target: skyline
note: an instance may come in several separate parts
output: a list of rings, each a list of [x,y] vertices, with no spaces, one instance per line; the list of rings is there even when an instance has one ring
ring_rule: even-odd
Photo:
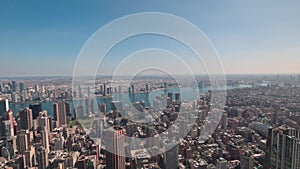
[[[189,3],[184,3],[169,1],[161,2],[157,1],[145,2],[134,1],[130,3],[119,1],[119,5],[114,5],[114,2],[87,4],[81,1],[63,2],[56,1],[44,2],[31,1],[27,2],[3,1],[0,10],[0,57],[2,61],[0,65],[0,76],[17,76],[72,75],[77,57],[81,49],[90,36],[104,25],[122,16],[140,12],[156,12],[169,13],[186,19],[203,31],[215,47],[223,64],[225,74],[295,74],[300,72],[298,64],[300,60],[299,56],[300,52],[298,39],[300,35],[296,32],[300,29],[300,18],[297,17],[300,13],[297,9],[299,2],[264,1],[238,2],[225,2],[217,3],[206,1]],[[133,46],[127,49],[128,45],[121,45],[108,55],[108,63],[112,64],[118,59],[120,54],[129,54],[137,49],[156,46],[166,49],[169,44],[168,39],[164,40],[160,37],[139,37],[127,42]],[[178,44],[172,42],[170,48],[183,53]],[[136,46],[139,41],[144,43]]]

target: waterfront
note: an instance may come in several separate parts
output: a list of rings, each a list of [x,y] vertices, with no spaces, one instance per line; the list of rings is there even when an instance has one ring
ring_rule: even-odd
[[[196,89],[188,87],[185,88],[172,88],[165,90],[154,90],[148,93],[135,93],[131,94],[125,93],[119,93],[115,94],[114,93],[112,97],[106,97],[108,98],[101,97],[93,98],[94,102],[94,110],[97,111],[98,109],[97,104],[100,103],[105,103],[108,112],[110,109],[110,104],[112,100],[116,101],[116,100],[120,101],[124,104],[132,103],[138,101],[144,100],[147,107],[151,106],[151,101],[152,101],[154,97],[159,96],[163,94],[167,95],[167,93],[182,93],[182,100],[188,100],[188,101],[196,99],[195,97],[195,93]],[[19,110],[20,110],[26,107],[29,107],[30,104],[38,103],[42,103],[42,108],[48,112],[48,115],[53,115],[53,103],[57,102],[55,100],[51,100],[53,101],[43,102],[26,102],[10,103],[10,108],[16,116],[17,113],[18,115]],[[74,113],[74,105],[81,105],[85,108],[85,102],[84,98],[79,100],[64,100],[71,104],[71,109],[73,115]],[[211,89],[208,87],[203,87],[205,88],[198,88],[199,94],[198,96],[206,92]],[[240,85],[232,87],[228,85],[227,89],[240,88],[251,87],[248,85]]]

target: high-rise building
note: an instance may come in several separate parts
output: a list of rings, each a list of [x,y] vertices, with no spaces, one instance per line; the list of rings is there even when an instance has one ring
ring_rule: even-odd
[[[69,102],[65,102],[66,110],[66,115],[70,117],[71,117],[71,104]]]
[[[39,115],[39,114],[42,110],[42,104],[40,103],[35,103],[37,104],[33,104],[31,105],[30,103],[29,107],[32,111],[32,115],[33,119],[36,119]]]
[[[175,100],[178,101],[180,100],[180,93],[175,93]]]
[[[283,169],[281,168],[290,169],[299,169],[300,167],[300,131],[293,128],[291,128],[284,126],[279,126],[281,127],[271,129],[270,127],[268,136],[267,145],[267,151],[265,167],[263,168],[270,169]]]
[[[50,117],[46,116],[42,116],[39,120],[39,127],[43,129],[45,127],[48,132],[52,131],[51,130],[51,121]]]
[[[170,98],[170,100],[174,99],[172,97],[172,93],[168,93],[168,97]]]
[[[122,109],[122,103],[123,102],[119,101],[115,100],[117,101],[111,101],[111,110],[114,110],[112,111],[117,110],[121,111]]]
[[[105,96],[106,96],[106,84],[103,84],[103,91],[102,95]]]
[[[146,92],[149,92],[149,84],[147,82],[145,88]]]
[[[28,135],[25,130],[23,130],[19,132],[17,136],[17,149],[19,154],[24,154],[27,149],[28,151],[29,145],[29,140]]]
[[[54,112],[54,119],[56,120],[57,126],[58,127],[65,126],[67,124],[66,115],[66,107],[65,103],[61,101],[62,102],[58,102],[53,104]]]
[[[0,115],[2,115],[9,110],[9,104],[8,99],[3,99],[5,100],[0,100]]]
[[[106,104],[104,103],[99,103],[98,106],[99,112],[104,113],[102,114],[106,114]]]
[[[7,113],[7,115],[10,127],[10,136],[14,136],[14,121],[13,114],[12,110],[8,110]]]
[[[20,120],[19,125],[20,129],[26,129],[24,130],[28,129],[28,130],[32,128],[33,126],[32,110],[27,107],[25,108],[24,109],[19,111]]]
[[[224,159],[224,158],[221,158],[217,159],[217,160],[216,164],[217,162],[217,167],[216,165],[217,169],[227,169],[227,160]]]
[[[46,149],[49,154],[50,152],[49,139],[49,135],[48,131],[46,127],[42,128],[42,129],[40,133],[41,133],[42,141],[41,139],[42,142],[42,146]]]
[[[0,122],[0,138],[4,138],[6,139],[12,136],[14,131],[11,129],[11,124],[10,120],[4,120]]]
[[[44,169],[48,167],[49,163],[48,157],[48,153],[46,149],[43,147],[41,147],[38,151],[37,153],[38,169]]]
[[[167,151],[165,153],[165,168],[170,169],[178,169],[178,154],[179,150],[178,146],[175,142],[168,140],[164,140],[164,144]]]
[[[35,86],[35,92],[39,92],[39,85],[37,83]]]
[[[24,90],[24,83],[20,82],[22,83],[19,83],[19,88],[21,94]]]
[[[36,164],[36,159],[35,148],[34,146],[30,146],[30,148],[26,151],[25,152],[25,157],[24,155],[25,161],[26,168],[27,167],[34,167]]]
[[[14,92],[16,92],[17,88],[17,86],[16,81],[12,81],[11,87],[11,91]]]
[[[84,109],[82,105],[80,105],[74,108],[75,116],[74,114],[75,118],[76,119],[80,119],[84,117]]]
[[[241,169],[253,169],[254,167],[254,156],[250,153],[247,151],[243,152],[243,153],[241,157],[240,162]]]
[[[110,128],[104,131],[104,138],[106,150],[106,168],[109,169],[124,169],[126,168],[125,161],[125,138],[124,133],[125,135],[125,131],[123,128],[117,127],[112,127],[114,128]]]
[[[131,85],[131,92],[134,93],[135,91],[134,85]]]
[[[221,120],[221,129],[226,130],[227,130],[228,122],[228,117],[227,112],[223,112]]]

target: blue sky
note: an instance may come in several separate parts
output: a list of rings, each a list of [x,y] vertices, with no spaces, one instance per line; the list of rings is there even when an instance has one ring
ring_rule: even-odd
[[[139,12],[161,12],[173,14],[186,19],[193,23],[205,33],[217,49],[224,67],[225,73],[300,73],[300,33],[300,1],[292,1],[269,0],[263,1],[258,0],[248,1],[178,1],[171,0],[161,1],[154,0],[150,1],[133,1],[80,1],[76,0],[68,1],[53,0],[49,1],[24,1],[2,0],[0,4],[0,76],[29,75],[55,75],[72,74],[77,57],[82,47],[92,34],[107,23],[122,16]],[[109,57],[106,65],[113,64],[114,58],[119,56],[112,53]],[[150,42],[156,43],[157,37],[150,38]],[[124,48],[120,47],[116,53],[125,52]],[[135,45],[139,40],[143,42],[143,38],[137,38]],[[148,47],[146,41],[142,47]],[[179,51],[180,47],[173,46]],[[167,47],[162,44],[162,48]]]

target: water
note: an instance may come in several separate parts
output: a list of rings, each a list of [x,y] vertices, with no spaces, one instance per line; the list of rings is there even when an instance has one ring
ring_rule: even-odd
[[[161,96],[161,94],[173,93],[173,99],[175,98],[174,93],[181,93],[181,96],[180,96],[182,100],[192,100],[196,99],[197,96],[194,89],[190,87],[185,87],[187,88],[175,88],[164,90],[158,90],[152,91],[149,93],[133,93],[135,94],[122,93],[114,94],[112,98],[105,98],[101,97],[95,98],[94,106],[94,110],[97,111],[98,109],[97,104],[100,103],[105,103],[107,111],[111,110],[110,109],[111,101],[115,100],[119,100],[120,101],[124,104],[129,104],[133,102],[144,100],[146,106],[150,106],[152,101],[155,96]],[[27,102],[25,103],[10,103],[10,108],[16,116],[17,113],[18,115],[19,110],[26,108],[24,107],[29,107],[29,105],[34,103],[36,102]],[[53,103],[55,103],[55,101],[51,101],[47,102],[41,102],[43,110],[47,110],[48,114],[49,115],[53,116]],[[82,105],[85,111],[85,100],[65,100],[71,104],[71,110],[74,115],[74,104],[78,106],[78,105]],[[200,88],[202,89],[198,89],[200,95],[206,92],[211,88]],[[227,87],[227,89],[238,88],[250,87],[251,86],[243,85],[239,85],[241,86],[231,87]]]

